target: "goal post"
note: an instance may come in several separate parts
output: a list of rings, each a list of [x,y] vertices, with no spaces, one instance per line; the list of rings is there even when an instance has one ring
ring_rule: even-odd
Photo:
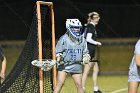
[[[12,69],[8,74],[5,80],[0,85],[0,93],[53,93],[53,89],[55,88],[56,84],[56,66],[52,67],[54,68],[48,71],[43,71],[37,67],[32,65],[31,61],[32,62],[34,60],[39,60],[39,62],[43,62],[43,59],[50,59],[55,60],[55,36],[54,17],[53,4],[54,3],[50,2],[37,1],[35,5],[35,10],[33,11],[33,15],[32,22],[30,27],[30,31],[28,33],[27,38],[19,56],[16,61]]]
[[[41,35],[42,31],[41,16],[41,12],[40,9],[41,11],[40,7],[41,5],[45,5],[49,6],[51,15],[51,21],[52,27],[51,25],[52,33],[52,58],[54,61],[56,57],[55,54],[55,29],[54,18],[53,3],[51,2],[38,1],[36,2],[37,6],[37,10],[36,8],[37,13],[37,17],[38,27],[38,40],[39,54],[39,58],[41,63],[42,55],[42,33]],[[40,93],[43,93],[43,72],[40,68],[39,71],[39,77],[40,81],[39,79],[40,83]],[[56,64],[53,68],[53,74],[52,72],[53,76],[53,88],[55,88],[56,84]]]

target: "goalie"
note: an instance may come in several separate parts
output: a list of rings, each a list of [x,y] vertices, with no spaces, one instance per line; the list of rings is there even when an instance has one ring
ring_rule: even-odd
[[[54,90],[54,93],[60,93],[61,90],[65,80],[67,74],[70,73],[73,79],[77,89],[77,93],[84,93],[84,91],[82,87],[82,64],[85,64],[89,62],[90,58],[89,54],[88,53],[87,44],[82,32],[82,26],[81,22],[77,19],[67,19],[66,22],[66,29],[67,29],[66,33],[62,36],[61,37],[58,41],[56,47],[56,59],[58,63],[59,61],[58,70],[58,79],[56,87]]]

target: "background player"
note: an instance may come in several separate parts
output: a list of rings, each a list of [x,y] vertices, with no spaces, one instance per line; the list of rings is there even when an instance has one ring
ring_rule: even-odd
[[[86,25],[85,31],[86,37],[85,37],[87,41],[87,44],[90,56],[91,56],[91,61],[87,64],[85,64],[84,69],[82,80],[82,84],[84,91],[85,89],[85,83],[86,79],[91,67],[93,66],[91,65],[95,66],[93,68],[93,76],[92,74],[94,86],[93,89],[94,87],[94,93],[102,93],[99,89],[97,82],[97,78],[99,70],[98,62],[96,62],[98,61],[94,62],[96,47],[97,46],[103,45],[99,42],[97,40],[96,42],[97,34],[95,27],[98,23],[100,18],[99,14],[96,12],[92,12],[88,14],[88,18],[87,21],[88,21]]]
[[[128,86],[128,93],[137,93],[140,81],[140,39],[139,39],[136,44],[135,47],[134,55],[131,62],[129,69],[129,74],[128,83],[129,81]]]

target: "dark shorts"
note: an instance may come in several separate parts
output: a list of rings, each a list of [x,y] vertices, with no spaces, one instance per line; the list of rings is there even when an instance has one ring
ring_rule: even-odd
[[[96,46],[90,45],[88,45],[88,48],[91,59],[91,62],[96,62],[95,59],[96,61],[95,54],[96,50]]]
[[[95,50],[89,50],[89,54],[90,54],[92,60],[95,56]]]

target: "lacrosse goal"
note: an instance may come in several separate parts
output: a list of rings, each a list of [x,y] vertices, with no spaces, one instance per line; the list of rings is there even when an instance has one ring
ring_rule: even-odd
[[[38,59],[51,59],[55,60],[55,38],[54,19],[53,4],[54,3],[50,2],[37,1],[35,7],[34,15],[33,18],[30,30],[26,41],[23,49],[16,63],[13,68],[9,74],[0,86],[0,93],[52,93],[54,88],[56,84],[56,68],[54,65],[53,69],[52,69],[48,71],[43,71],[40,69],[32,65],[31,66],[31,61]]]

